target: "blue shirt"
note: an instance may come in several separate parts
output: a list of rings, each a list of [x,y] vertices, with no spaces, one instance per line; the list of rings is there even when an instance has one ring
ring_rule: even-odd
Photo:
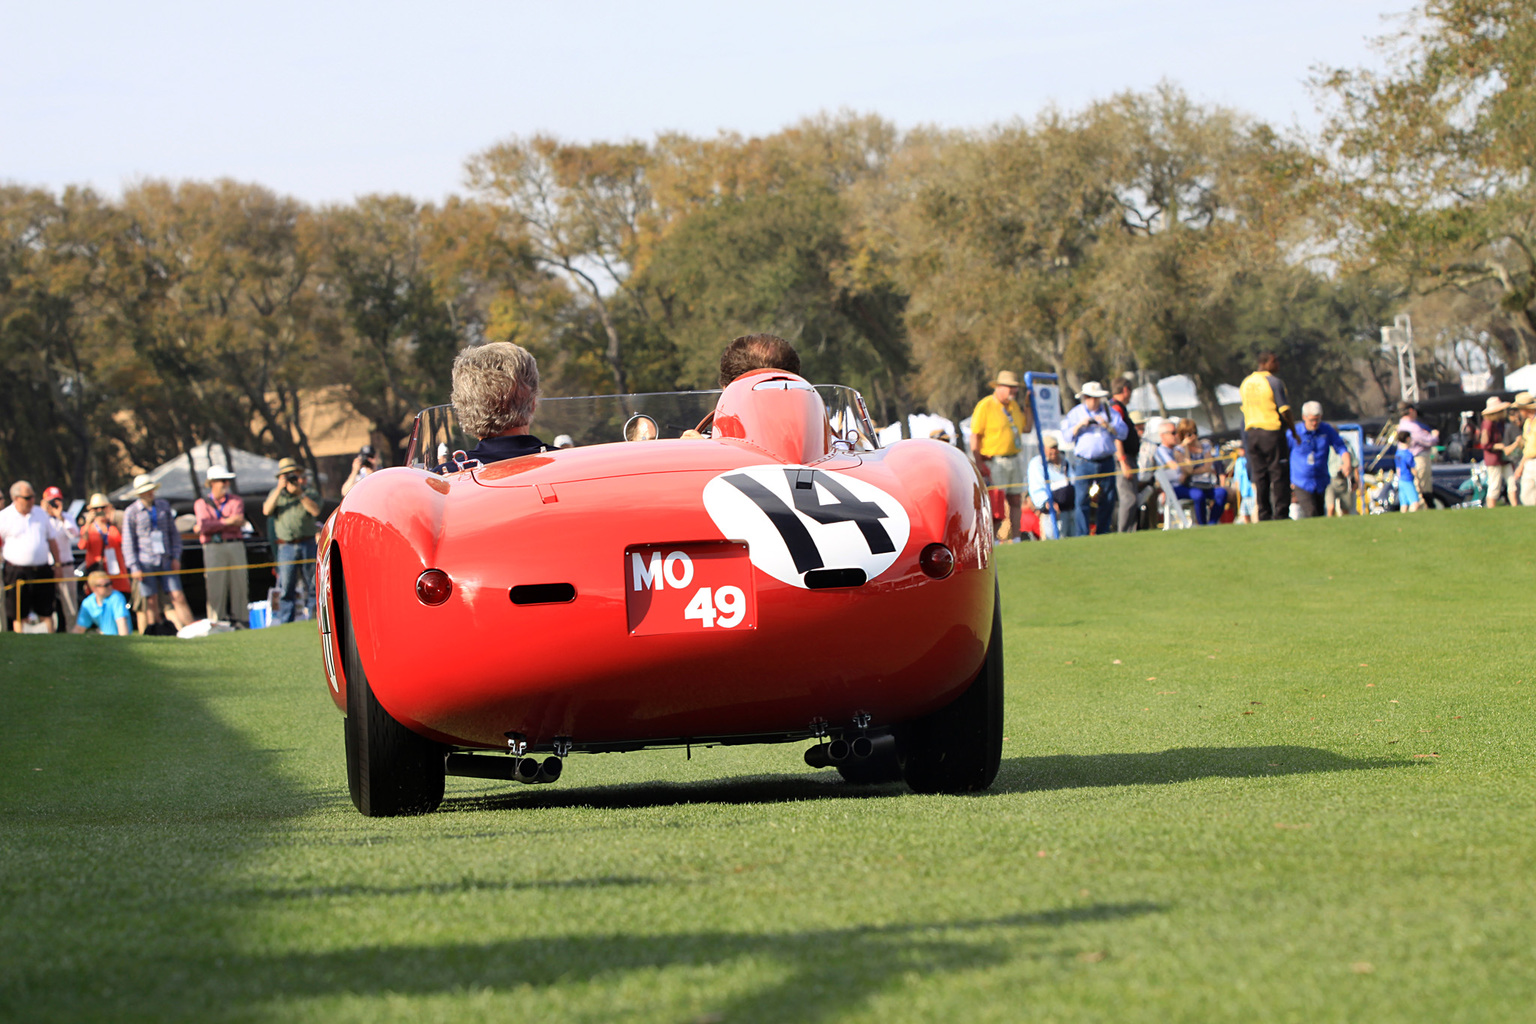
[[[127,600],[122,593],[114,589],[110,591],[104,605],[94,592],[81,602],[77,618],[77,624],[80,628],[87,629],[93,626],[97,627],[103,635],[120,635],[117,620],[120,618],[129,620],[132,629],[130,612]]]
[[[1349,450],[1338,431],[1327,422],[1321,422],[1315,431],[1308,430],[1298,423],[1296,433],[1300,435],[1300,440],[1293,434],[1287,433],[1290,456],[1291,486],[1313,493],[1326,492],[1331,477],[1328,452],[1330,448],[1342,455]]]
[[[1236,459],[1234,463],[1233,475],[1234,483],[1241,497],[1246,498],[1252,498],[1255,494],[1253,485],[1247,469],[1246,456],[1241,456]]]
[[[1115,439],[1125,440],[1128,435],[1128,427],[1118,412],[1101,402],[1098,412],[1090,413],[1085,403],[1080,403],[1071,409],[1063,421],[1063,443],[1071,443],[1076,456],[1081,459],[1103,459],[1115,455]],[[1073,432],[1078,425],[1088,421],[1095,416],[1104,416],[1109,422],[1109,429],[1094,423],[1086,427],[1074,439]]]
[[[1067,485],[1069,481],[1064,464],[1049,463],[1049,486],[1047,482],[1046,460],[1040,454],[1031,458],[1027,468],[1028,490],[1032,504],[1043,513],[1047,509],[1051,491]]]
[[[1401,444],[1396,450],[1395,459],[1395,466],[1399,474],[1412,478],[1415,468],[1415,457],[1410,447]]]

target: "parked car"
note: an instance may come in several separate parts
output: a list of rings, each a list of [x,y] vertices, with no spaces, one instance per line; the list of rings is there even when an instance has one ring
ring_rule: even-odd
[[[816,386],[782,371],[756,371],[715,392],[546,400],[535,423],[542,434],[570,433],[579,446],[483,465],[471,462],[446,406],[419,413],[407,466],[379,471],[352,489],[321,532],[318,587],[325,679],[344,720],[346,758],[352,801],[367,816],[426,812],[438,806],[449,774],[543,784],[561,778],[568,756],[663,746],[814,741],[805,758],[857,782],[903,778],[917,792],[963,792],[990,786],[1001,755],[1003,649],[986,493],[970,461],[952,446],[924,438],[878,447],[861,398],[851,388]]]

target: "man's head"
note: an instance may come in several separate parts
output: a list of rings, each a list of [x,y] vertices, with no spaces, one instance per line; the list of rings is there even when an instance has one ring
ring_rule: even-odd
[[[466,348],[459,353],[453,365],[451,399],[461,426],[474,437],[484,439],[527,430],[536,409],[539,393],[539,375],[535,357],[521,346],[504,341]]]
[[[1013,371],[1004,370],[998,373],[996,377],[988,385],[993,388],[993,397],[998,401],[1005,404],[1016,399],[1021,386],[1019,379]]]
[[[742,375],[756,369],[777,369],[800,375],[801,363],[797,351],[785,339],[769,334],[752,334],[734,339],[723,352],[720,361],[719,386],[723,388]]]
[[[152,505],[155,501],[158,484],[147,474],[138,474],[133,481],[133,490],[138,499],[146,506]]]
[[[1119,378],[1114,383],[1112,390],[1112,397],[1117,401],[1123,404],[1128,403],[1132,392],[1132,387],[1129,381],[1123,378]]]
[[[29,481],[19,480],[10,485],[9,493],[11,500],[17,507],[18,512],[24,515],[29,514],[35,506],[36,500],[36,493]]]
[[[1315,431],[1321,423],[1323,410],[1319,402],[1309,401],[1302,406],[1302,420],[1307,430]]]
[[[109,594],[112,588],[111,579],[105,571],[96,570],[91,572],[87,578],[89,587],[92,593],[99,600],[104,600]]]
[[[376,466],[378,462],[378,454],[375,448],[370,444],[365,444],[361,446],[358,458],[365,464],[371,467]]]
[[[1522,391],[1517,394],[1510,408],[1517,413],[1522,419],[1528,419],[1536,414],[1536,397],[1530,391]]]
[[[1044,454],[1047,461],[1058,464],[1061,460],[1060,440],[1059,436],[1055,431],[1044,432],[1043,438]]]
[[[284,457],[279,463],[277,472],[279,485],[292,491],[302,487],[305,479],[305,473],[301,465],[294,459],[290,457]]]
[[[50,516],[58,517],[63,515],[64,507],[64,497],[61,489],[56,486],[50,486],[43,492],[43,505]]]
[[[553,447],[557,449],[567,449],[575,447],[573,439],[570,434],[560,434],[555,437],[552,443]]]
[[[1262,372],[1271,373],[1275,372],[1278,368],[1279,362],[1277,355],[1271,351],[1266,351],[1259,354],[1257,362],[1257,369]]]
[[[1176,422],[1171,420],[1163,420],[1159,425],[1159,439],[1162,444],[1167,446],[1172,447],[1178,443],[1178,428]]]
[[[1090,381],[1085,383],[1082,389],[1077,395],[1087,409],[1093,412],[1097,412],[1101,406],[1105,398],[1109,397],[1108,393],[1098,381]]]
[[[228,491],[231,481],[235,478],[235,474],[229,469],[219,466],[212,466],[206,475],[211,495],[216,499],[222,499]]]
[[[86,508],[87,512],[94,516],[111,516],[112,507],[105,494],[99,492],[91,495]]]
[[[1400,416],[1411,418],[1417,418],[1417,409],[1415,404],[1407,401],[1399,402],[1398,411]]]

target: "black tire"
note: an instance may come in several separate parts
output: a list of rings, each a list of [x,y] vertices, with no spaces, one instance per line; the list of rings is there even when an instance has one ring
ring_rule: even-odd
[[[333,583],[337,639],[347,686],[347,716],[344,723],[346,759],[349,788],[353,804],[365,816],[398,816],[431,813],[444,799],[446,748],[411,731],[390,716],[373,695],[359,656],[339,554],[333,554]]]
[[[1000,767],[1003,723],[1004,670],[1000,604],[995,587],[992,628],[984,663],[968,689],[951,704],[910,724],[901,733],[902,774],[913,792],[955,794],[985,790],[992,784]]]

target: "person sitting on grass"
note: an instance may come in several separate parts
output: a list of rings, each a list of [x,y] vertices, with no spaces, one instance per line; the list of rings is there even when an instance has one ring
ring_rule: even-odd
[[[1397,481],[1400,511],[1410,512],[1424,508],[1424,501],[1417,487],[1414,475],[1415,469],[1415,455],[1410,447],[1411,435],[1406,431],[1399,431],[1397,435],[1397,446],[1395,460],[1398,477]]]
[[[130,613],[127,600],[122,593],[114,588],[112,579],[106,572],[97,570],[90,573],[88,577],[89,595],[80,604],[75,624],[69,632],[81,635],[91,628],[97,628],[102,635],[115,636],[130,636],[133,631],[130,625]]]

